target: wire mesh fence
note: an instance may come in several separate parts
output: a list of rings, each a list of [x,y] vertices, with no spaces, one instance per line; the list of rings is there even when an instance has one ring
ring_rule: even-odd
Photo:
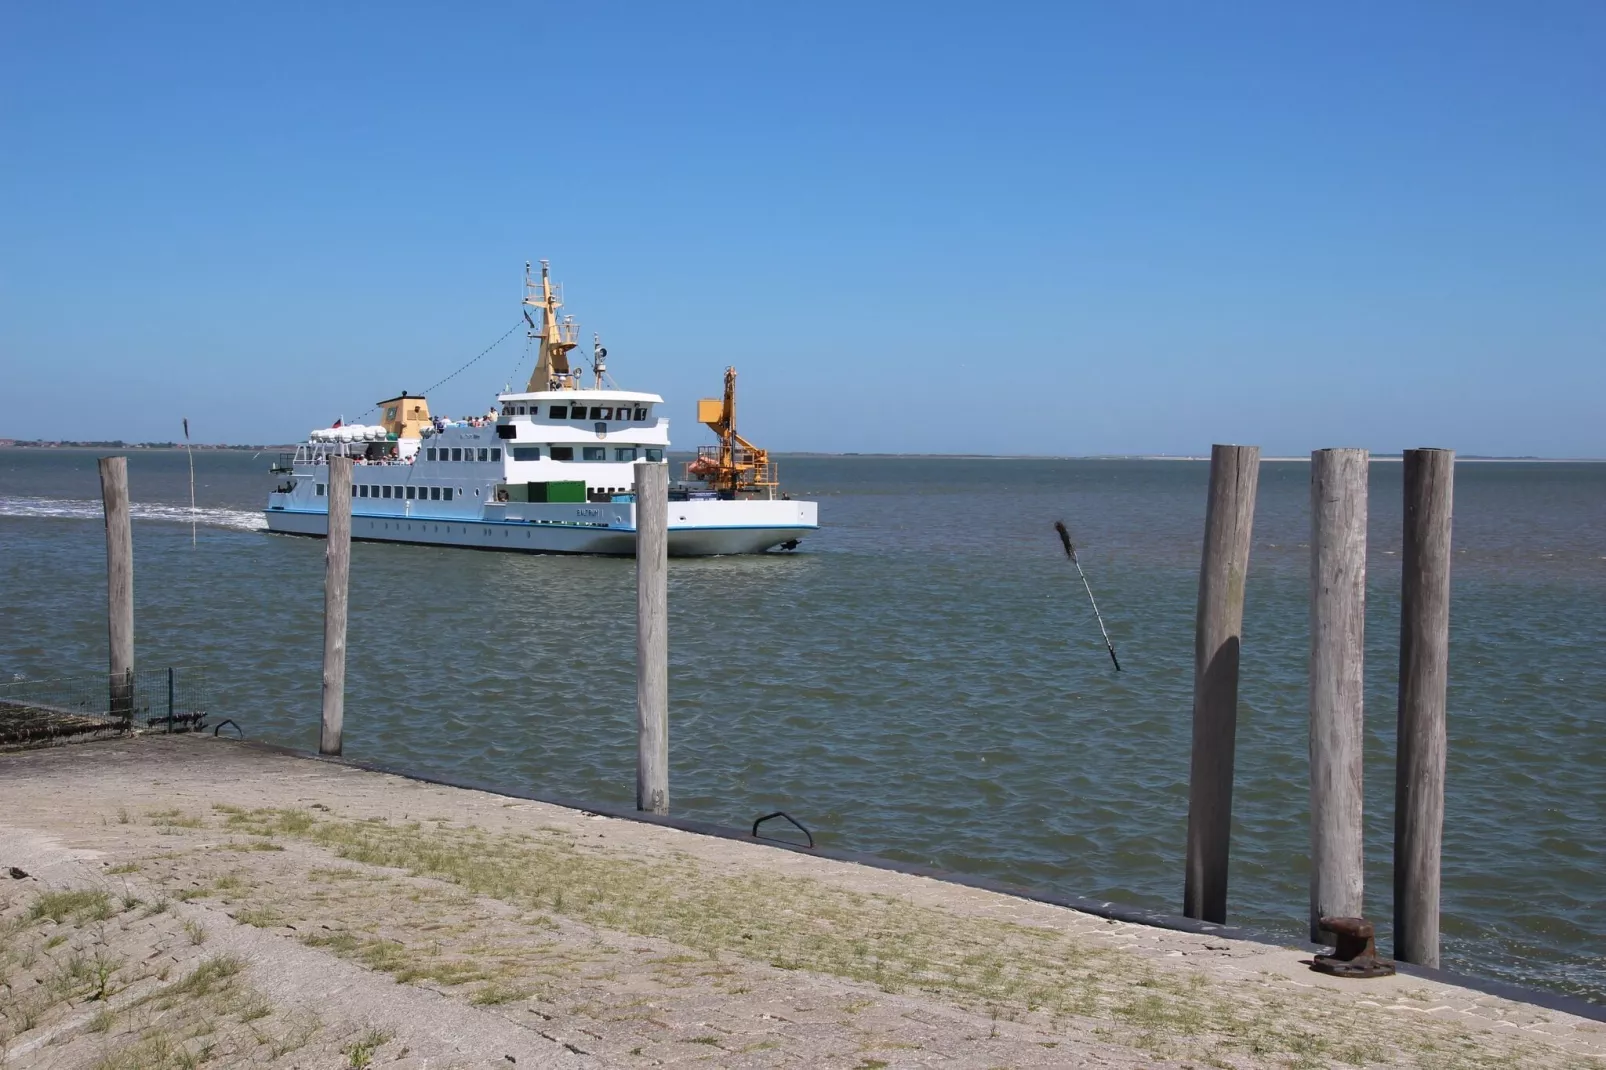
[[[138,670],[128,674],[89,674],[69,678],[0,682],[0,747],[23,746],[139,731],[171,732],[194,731],[204,728],[211,705],[210,691],[203,669],[170,667],[161,669]]]

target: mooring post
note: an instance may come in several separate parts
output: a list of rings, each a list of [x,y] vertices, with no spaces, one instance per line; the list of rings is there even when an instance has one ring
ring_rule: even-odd
[[[668,469],[665,463],[640,461],[635,464],[635,494],[637,585],[637,694],[638,738],[637,809],[659,814],[669,813],[668,748],[667,537],[668,521]]]
[[[1322,449],[1311,453],[1310,632],[1309,690],[1310,816],[1310,939],[1315,943],[1333,942],[1318,923],[1322,917],[1363,917],[1363,682],[1369,453],[1363,449]]]
[[[351,518],[352,461],[347,457],[330,455],[327,467],[327,524],[323,666],[322,673],[322,713],[319,754],[340,756],[343,745],[343,708],[346,649]]]
[[[1404,534],[1402,558],[1401,630],[1398,702],[1394,862],[1394,952],[1397,959],[1431,967],[1439,966],[1440,875],[1447,740],[1446,703],[1448,660],[1453,470],[1453,450],[1416,449],[1404,453]]]
[[[127,483],[126,457],[105,457],[97,460],[103,495],[107,548],[109,666],[109,714],[128,723],[132,721],[134,681],[134,617],[132,583],[132,548],[130,507]]]
[[[1187,917],[1225,923],[1239,667],[1244,596],[1259,464],[1259,447],[1214,445],[1212,451],[1205,534],[1197,604],[1192,747],[1183,911]]]

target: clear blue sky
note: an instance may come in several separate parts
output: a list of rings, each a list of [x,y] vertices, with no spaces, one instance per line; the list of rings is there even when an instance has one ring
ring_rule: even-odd
[[[1213,441],[1256,442],[1273,454],[1337,445],[1559,456],[1606,454],[1606,2],[774,4],[10,4],[0,36],[0,437],[172,439],[186,414],[202,441],[284,441],[441,378],[516,323],[523,262],[548,257],[587,339],[601,331],[619,385],[666,394],[681,446],[704,441],[691,402],[717,390],[727,362],[741,369],[743,431],[778,450],[1040,453],[1202,452]],[[519,335],[431,396],[437,412],[484,411],[521,354]]]

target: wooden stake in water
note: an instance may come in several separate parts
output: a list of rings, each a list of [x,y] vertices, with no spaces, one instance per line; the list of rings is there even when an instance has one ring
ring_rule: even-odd
[[[1404,534],[1402,560],[1401,635],[1398,701],[1394,868],[1394,949],[1397,960],[1433,967],[1439,966],[1441,863],[1447,742],[1447,689],[1454,452],[1446,449],[1417,449],[1404,451]]]
[[[109,713],[127,726],[133,714],[134,644],[134,613],[132,583],[132,544],[126,461],[124,457],[99,458],[98,465],[103,494],[107,548],[109,667],[110,686]]]
[[[1310,939],[1319,944],[1329,939],[1319,922],[1324,917],[1360,917],[1364,915],[1363,814],[1363,772],[1364,728],[1363,705],[1366,572],[1368,451],[1361,449],[1323,449],[1312,452],[1310,482],[1311,504],[1309,711],[1310,796]]]
[[[1109,637],[1089,584],[1081,567],[1067,529],[1063,521],[1056,521],[1054,526],[1059,535],[1066,553],[1075,566],[1088,594],[1091,605],[1116,672],[1121,670],[1114,647]]]
[[[660,462],[637,461],[635,466],[637,589],[637,689],[638,736],[637,809],[657,814],[669,813],[667,624],[668,466]]]
[[[346,651],[351,521],[352,462],[348,457],[331,455],[328,459],[326,560],[323,669],[322,674],[322,711],[319,753],[338,757],[343,751],[343,709]]]
[[[1259,447],[1214,445],[1212,454],[1196,623],[1193,728],[1184,895],[1184,916],[1219,923],[1225,923],[1243,608],[1259,465]]]
[[[189,465],[190,496],[191,500],[192,535],[192,549],[196,544],[196,510],[193,454],[191,447],[190,436],[187,418],[183,418],[183,428],[185,437],[186,449]]]

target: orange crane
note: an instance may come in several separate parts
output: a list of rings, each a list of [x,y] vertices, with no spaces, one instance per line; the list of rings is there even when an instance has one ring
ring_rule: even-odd
[[[773,499],[778,484],[774,465],[770,462],[767,451],[756,446],[736,432],[735,386],[737,373],[735,367],[728,367],[725,374],[723,399],[704,398],[698,401],[698,420],[710,428],[719,439],[718,445],[698,447],[698,457],[687,465],[686,478],[700,480],[723,495],[760,494]]]

